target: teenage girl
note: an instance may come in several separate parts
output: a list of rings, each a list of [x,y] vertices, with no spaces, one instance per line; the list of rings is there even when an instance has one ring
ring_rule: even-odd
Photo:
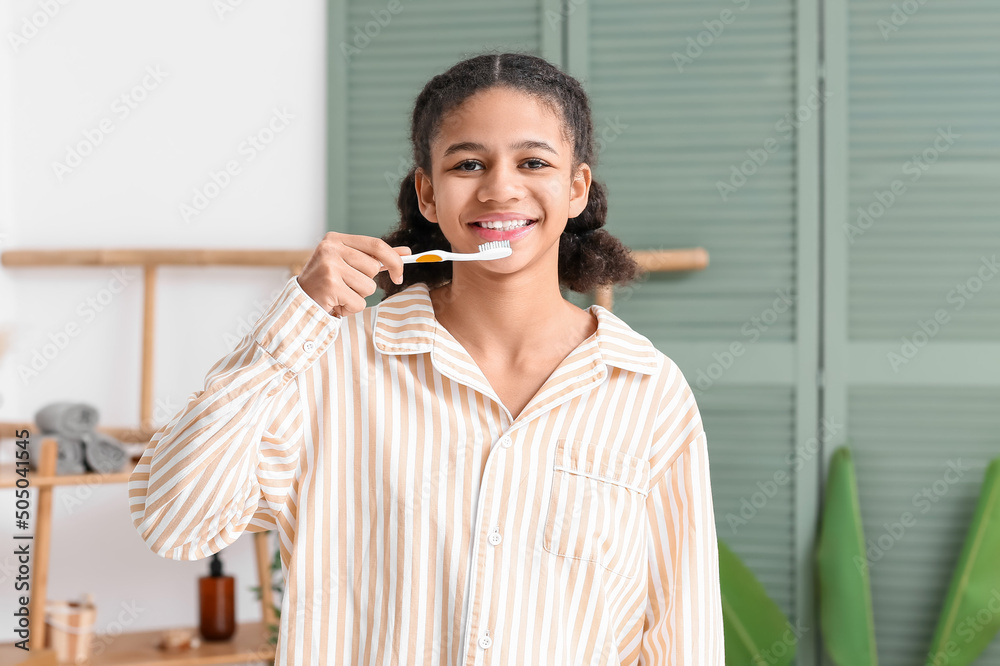
[[[400,186],[400,224],[383,239],[331,232],[237,348],[213,367],[201,392],[153,438],[130,480],[133,521],[152,550],[174,560],[207,558],[247,531],[278,529],[285,582],[276,664],[639,664],[723,666],[724,658],[717,547],[705,431],[689,384],[673,362],[611,312],[597,305],[582,310],[563,298],[563,288],[585,293],[602,284],[628,284],[638,269],[625,245],[603,229],[607,208],[604,188],[591,178],[596,155],[588,98],[579,82],[537,56],[507,53],[475,56],[432,78],[416,98],[410,127],[414,166]],[[482,243],[508,239],[513,254],[497,260],[403,264],[402,256],[432,249],[474,254]],[[386,297],[374,308],[363,300],[380,286]]]

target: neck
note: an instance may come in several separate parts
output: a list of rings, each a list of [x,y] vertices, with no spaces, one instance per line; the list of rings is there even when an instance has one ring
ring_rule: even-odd
[[[552,336],[569,331],[577,320],[573,315],[577,308],[563,298],[559,290],[556,262],[545,262],[534,270],[530,267],[513,274],[499,274],[486,271],[476,262],[454,262],[452,282],[431,292],[436,319],[471,353],[500,362],[514,363],[537,356],[541,345],[551,345]]]

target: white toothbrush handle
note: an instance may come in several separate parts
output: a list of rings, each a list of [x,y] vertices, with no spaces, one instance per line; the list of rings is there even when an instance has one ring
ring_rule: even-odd
[[[460,255],[442,250],[428,250],[425,252],[419,252],[416,254],[407,254],[402,257],[404,264],[413,264],[417,263],[417,258],[425,255],[426,254],[437,254],[443,259],[449,259],[460,256],[468,256],[466,255]],[[382,264],[381,268],[377,269],[381,272],[385,270],[385,264]]]
[[[454,253],[449,251],[439,250],[431,250],[411,255],[406,255],[402,257],[403,264],[413,263],[417,263],[418,258],[427,255],[436,255],[445,260],[460,261],[477,259],[481,252],[469,253]]]

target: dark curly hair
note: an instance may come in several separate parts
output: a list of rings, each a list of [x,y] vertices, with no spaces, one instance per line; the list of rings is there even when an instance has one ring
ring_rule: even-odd
[[[596,159],[589,99],[580,82],[544,59],[527,53],[486,53],[463,60],[430,80],[416,98],[412,112],[410,137],[414,165],[401,183],[397,204],[401,216],[398,226],[381,238],[391,246],[408,246],[414,254],[432,249],[451,249],[439,226],[427,220],[420,212],[415,185],[415,172],[418,167],[431,174],[430,145],[445,115],[477,92],[496,87],[508,87],[530,95],[561,114],[565,135],[574,145],[572,173],[584,162],[594,168]],[[560,286],[585,294],[600,285],[627,284],[638,277],[640,269],[626,245],[605,230],[607,203],[604,186],[592,178],[587,207],[580,215],[569,220],[559,242],[558,270]],[[387,270],[376,275],[376,284],[385,292],[383,299],[418,282],[425,282],[431,290],[452,280],[452,262],[407,265],[402,284],[393,283]]]

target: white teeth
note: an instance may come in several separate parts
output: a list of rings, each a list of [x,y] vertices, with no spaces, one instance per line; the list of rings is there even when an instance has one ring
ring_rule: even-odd
[[[519,228],[525,226],[531,222],[530,220],[512,220],[510,221],[505,221],[477,222],[480,226],[491,229],[496,229],[505,231]]]

